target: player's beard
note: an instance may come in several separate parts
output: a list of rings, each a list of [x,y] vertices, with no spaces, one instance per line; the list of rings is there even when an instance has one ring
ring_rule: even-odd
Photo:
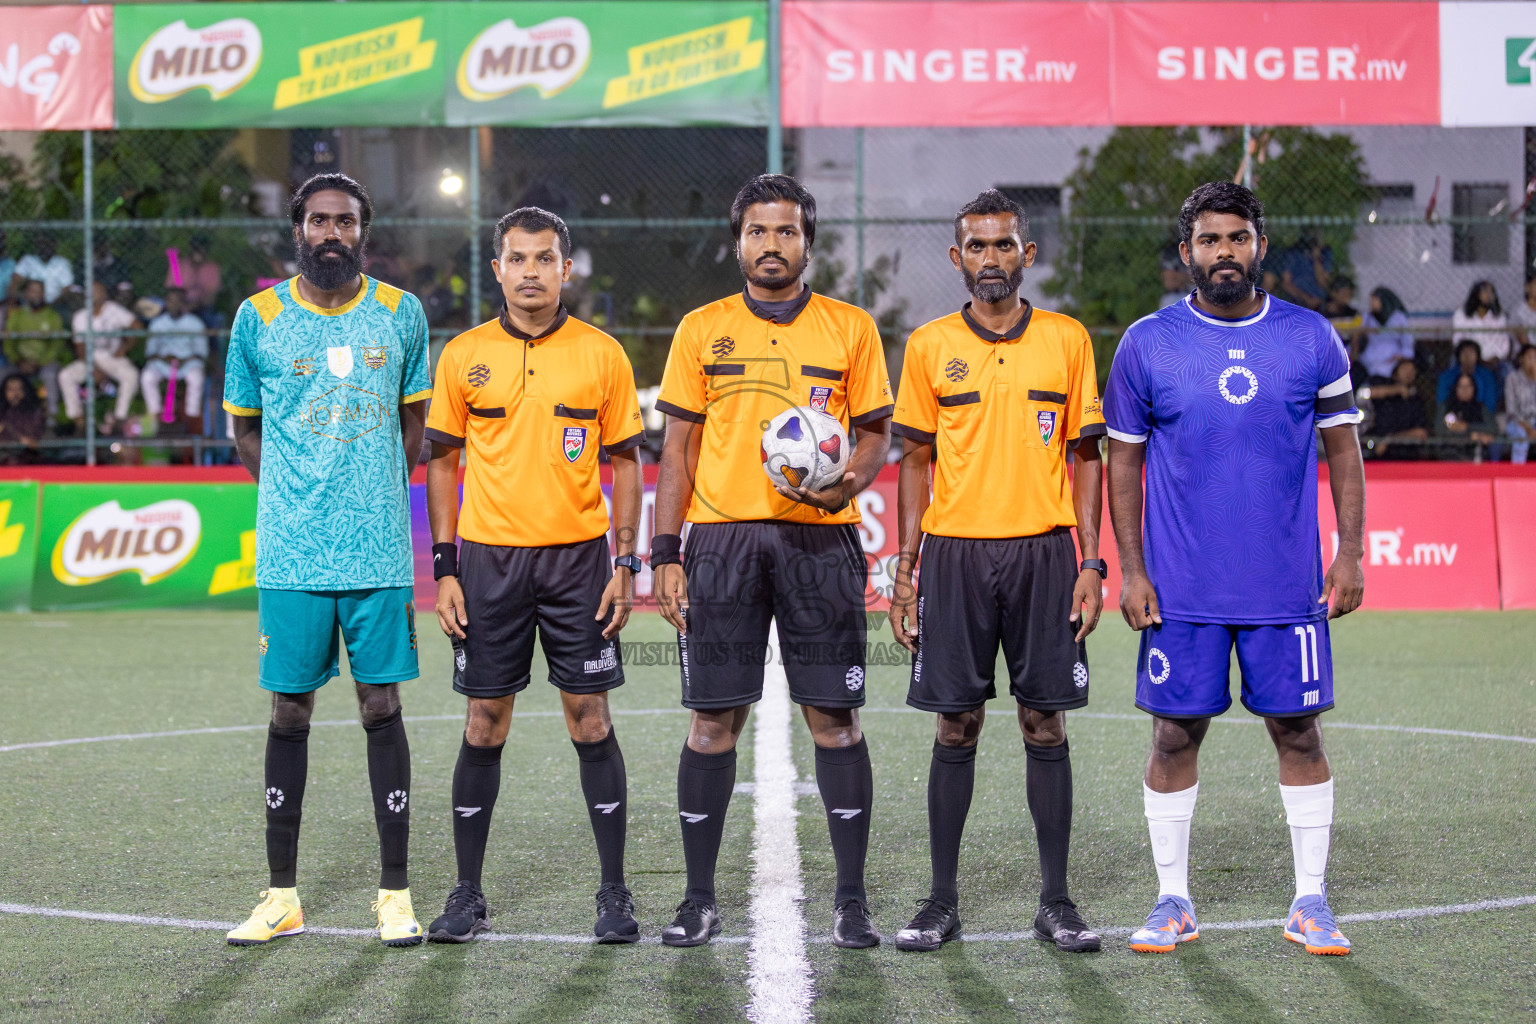
[[[362,271],[365,258],[366,240],[360,240],[356,247],[349,247],[339,242],[325,242],[313,247],[302,236],[297,243],[297,262],[300,273],[319,291],[328,292],[337,290],[357,277]],[[328,253],[338,254],[336,259],[322,257]]]
[[[967,289],[978,301],[988,304],[995,304],[1005,301],[1017,291],[1021,285],[1023,276],[1023,265],[1019,264],[1012,272],[1005,275],[1001,270],[985,270],[975,276],[966,268],[962,267],[962,273]]]
[[[749,266],[745,258],[738,252],[738,263],[745,280],[753,286],[770,290],[776,290],[788,287],[801,278],[809,262],[809,255],[803,256],[798,262],[783,253],[774,254],[775,258],[781,260],[785,268],[783,273],[766,274],[756,272],[755,266]],[[758,258],[760,262],[770,254],[764,254]]]
[[[1242,264],[1234,260],[1225,260],[1212,265],[1208,272],[1193,260],[1189,266],[1194,285],[1206,302],[1217,308],[1230,307],[1248,298],[1254,288],[1258,286],[1262,278],[1262,258],[1257,258],[1245,270]],[[1240,272],[1244,275],[1237,280],[1212,281],[1212,275],[1222,269],[1232,269]]]

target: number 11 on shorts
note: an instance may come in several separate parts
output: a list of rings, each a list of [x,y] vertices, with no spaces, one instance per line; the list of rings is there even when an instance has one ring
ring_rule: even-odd
[[[1301,680],[1303,684],[1318,681],[1320,677],[1318,658],[1316,627],[1310,624],[1305,626],[1294,626],[1293,632],[1297,635],[1300,646],[1301,674]],[[1308,657],[1309,643],[1310,641],[1310,675]]]

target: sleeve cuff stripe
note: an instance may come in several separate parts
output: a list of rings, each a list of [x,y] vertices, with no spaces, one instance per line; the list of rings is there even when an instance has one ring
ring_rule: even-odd
[[[1358,410],[1353,409],[1346,412],[1316,420],[1315,426],[1319,428],[1326,428],[1348,424],[1357,424],[1363,421],[1363,413]]]
[[[700,424],[706,422],[706,417],[704,413],[692,411],[659,399],[655,403],[655,408],[666,414],[685,421]]]
[[[405,396],[400,401],[400,405],[409,404],[431,398],[433,393],[432,389],[427,389]]]
[[[1148,440],[1149,434],[1136,435],[1118,431],[1113,428],[1106,427],[1106,432],[1110,438],[1124,443],[1143,444]]]
[[[1352,384],[1350,375],[1346,372],[1343,376],[1318,390],[1317,395],[1319,399],[1332,397],[1352,391]]]
[[[897,422],[892,422],[891,429],[893,434],[922,444],[933,444],[936,440],[936,432],[923,431]]]
[[[451,447],[461,448],[465,447],[465,439],[431,427],[425,429],[424,436],[429,440],[436,443]]]
[[[894,404],[891,404],[878,408],[850,418],[850,425],[855,427],[866,425],[873,422],[890,417],[894,411]]]
[[[1317,399],[1315,403],[1315,412],[1321,416],[1330,415],[1348,410],[1356,406],[1352,393],[1343,393],[1330,397]]]
[[[1083,426],[1078,435],[1069,439],[1068,444],[1076,445],[1084,441],[1102,436],[1107,433],[1107,426],[1102,423],[1092,423]]]
[[[604,444],[604,450],[610,455],[618,454],[639,446],[643,442],[645,435],[643,430],[633,435],[612,444]]]
[[[226,400],[223,403],[223,408],[228,412],[234,415],[245,417],[259,417],[263,414],[261,408],[252,408],[240,407],[233,404]]]

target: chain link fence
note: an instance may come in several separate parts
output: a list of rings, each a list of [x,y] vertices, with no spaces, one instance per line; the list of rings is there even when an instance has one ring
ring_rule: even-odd
[[[286,198],[311,173],[340,169],[366,183],[376,200],[367,273],[414,292],[426,307],[435,353],[455,333],[496,313],[500,293],[490,270],[490,229],[499,214],[519,205],[542,205],[565,216],[573,232],[575,268],[566,298],[573,311],[621,339],[643,389],[658,384],[674,325],[686,311],[741,287],[726,220],[734,190],[766,163],[762,129],[491,129],[405,128],[94,133],[89,190],[82,135],[0,133],[0,284],[5,292],[4,376],[23,372],[22,389],[39,393],[42,422],[0,435],[0,461],[85,462],[87,422],[99,432],[99,462],[229,461],[232,457],[219,401],[228,324],[243,297],[295,272]],[[984,188],[1001,188],[1024,206],[1038,253],[1023,289],[1030,301],[1079,316],[1094,333],[1101,379],[1124,327],[1189,290],[1177,256],[1176,211],[1185,194],[1202,180],[1248,176],[1270,210],[1266,286],[1281,297],[1315,306],[1335,320],[1357,359],[1360,385],[1394,372],[1384,337],[1415,366],[1409,405],[1373,409],[1367,437],[1394,437],[1393,456],[1484,457],[1498,454],[1510,420],[1502,398],[1512,359],[1536,313],[1523,300],[1536,246],[1525,186],[1536,174],[1524,129],[1355,128],[1351,129],[805,129],[785,133],[786,164],[818,197],[820,216],[813,284],[875,313],[895,378],[908,332],[965,301],[964,285],[948,259],[954,210]],[[189,373],[180,372],[168,401],[166,367],[150,359],[151,329],[178,283],[207,344],[204,394],[188,405]],[[62,394],[83,381],[76,363],[74,321],[82,328],[87,252],[92,278],[134,321],[96,314],[120,361],[96,368],[93,409]],[[1479,400],[1493,399],[1484,424],[1448,431],[1441,384],[1463,336],[1481,341],[1488,366],[1476,376]],[[1458,317],[1477,283],[1491,283],[1500,312],[1469,327]],[[1382,327],[1369,317],[1381,287],[1401,300],[1401,314]]]

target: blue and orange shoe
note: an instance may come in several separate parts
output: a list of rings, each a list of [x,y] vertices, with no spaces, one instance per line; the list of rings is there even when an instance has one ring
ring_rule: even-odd
[[[1289,940],[1303,945],[1309,953],[1321,955],[1348,955],[1351,950],[1351,942],[1340,933],[1325,894],[1298,897],[1293,903],[1284,929],[1284,936]]]
[[[1130,948],[1137,952],[1164,953],[1173,951],[1177,944],[1198,938],[1198,929],[1191,901],[1171,895],[1162,895],[1142,928],[1133,933],[1130,938]]]

